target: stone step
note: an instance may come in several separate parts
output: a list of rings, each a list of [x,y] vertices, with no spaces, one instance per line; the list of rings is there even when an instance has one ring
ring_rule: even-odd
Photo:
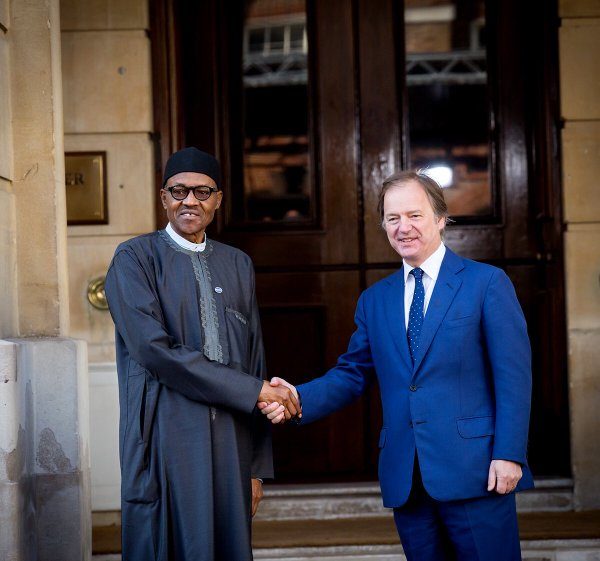
[[[285,485],[264,484],[264,497],[255,521],[285,520],[323,519],[388,516],[389,510],[383,507],[379,486],[377,482],[354,483]],[[519,512],[565,512],[573,510],[573,483],[571,479],[563,478],[536,479],[536,489],[517,494],[517,507]],[[100,511],[93,513],[93,526],[101,526],[120,525],[120,511]]]
[[[383,508],[378,483],[341,483],[336,484],[286,485],[265,484],[264,491],[265,496],[254,522],[255,560],[288,559],[292,561],[324,559],[331,561],[345,560],[368,561],[403,559],[389,508]],[[574,513],[572,483],[570,479],[536,479],[536,489],[518,494],[517,499],[523,542],[524,558],[539,561],[600,561],[600,513]],[[120,550],[120,512],[94,513],[94,543],[96,552],[116,552]],[[94,556],[95,561],[119,561],[120,555]]]
[[[258,550],[254,552],[254,561],[314,561],[318,560],[329,561],[407,561],[400,545],[388,546],[358,546],[307,548]],[[540,541],[521,541],[523,561],[600,561],[600,540],[544,540]]]
[[[254,555],[255,561],[313,561],[317,560],[330,561],[406,561],[400,545],[372,545],[368,546],[342,546],[298,548],[276,548],[255,550]],[[600,540],[539,540],[539,541],[522,541],[523,559],[527,561],[600,561]],[[117,554],[93,555],[93,561],[121,561],[121,556]]]
[[[399,555],[401,549],[391,513],[381,517],[259,521],[253,522],[253,543],[257,559],[281,558],[285,559],[308,558],[316,552],[323,558],[335,558],[338,553],[343,556],[376,554],[381,555]],[[525,551],[543,555],[548,552],[553,553],[552,561],[560,551],[581,551],[580,559],[600,561],[600,557],[592,556],[600,553],[600,511],[574,512],[519,513],[519,528]],[[120,526],[114,525],[107,527],[95,527],[93,533],[93,549],[95,553],[116,553],[120,551]]]
[[[319,484],[301,485],[278,485],[264,484],[264,496],[256,520],[279,520],[322,519],[371,516],[385,516],[389,511],[383,507],[378,483],[374,482],[360,483]],[[537,512],[568,511],[573,510],[573,480],[565,478],[549,478],[536,480],[536,489],[517,494],[517,507],[519,512]]]

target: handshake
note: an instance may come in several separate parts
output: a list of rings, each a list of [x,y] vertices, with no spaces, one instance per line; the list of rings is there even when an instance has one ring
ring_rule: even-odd
[[[264,381],[262,389],[257,401],[257,406],[261,411],[274,424],[284,423],[293,419],[298,420],[302,418],[302,409],[299,400],[296,388],[281,378],[273,377],[270,382]]]

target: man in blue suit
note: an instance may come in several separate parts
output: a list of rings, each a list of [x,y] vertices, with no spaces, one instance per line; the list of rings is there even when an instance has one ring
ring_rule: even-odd
[[[512,284],[503,270],[460,257],[444,246],[441,237],[449,215],[440,186],[422,173],[401,172],[384,181],[379,203],[382,224],[392,247],[403,258],[403,268],[364,291],[358,301],[355,317],[356,328],[347,351],[327,374],[297,388],[302,400],[302,423],[312,422],[352,402],[364,392],[373,376],[377,376],[381,393],[384,421],[380,436],[379,476],[384,505],[394,509],[394,518],[408,561],[512,561],[521,559],[514,492],[534,486],[527,462],[527,441],[531,392],[531,359],[526,324]],[[260,406],[274,423],[283,421],[283,409],[275,403]],[[284,384],[294,388],[282,379],[273,379],[272,384]]]

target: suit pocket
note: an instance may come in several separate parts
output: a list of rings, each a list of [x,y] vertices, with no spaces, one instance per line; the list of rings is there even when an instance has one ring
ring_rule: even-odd
[[[386,428],[382,428],[380,432],[379,443],[378,445],[380,449],[385,447],[387,433],[387,429]]]
[[[444,326],[447,328],[453,328],[460,327],[473,324],[476,324],[480,322],[480,315],[475,314],[464,317],[449,319],[444,320]]]
[[[461,437],[467,439],[472,438],[476,438],[494,435],[495,429],[495,421],[494,416],[481,416],[477,417],[471,417],[456,419],[458,431]]]
[[[159,383],[146,374],[144,382],[144,388],[142,396],[142,403],[140,409],[139,421],[140,435],[141,442],[147,444],[151,431],[155,415],[159,390]]]
[[[121,456],[122,460],[122,496],[124,501],[135,503],[150,503],[158,499],[158,478],[156,470],[156,453],[152,449],[152,433],[156,420],[160,390],[160,384],[143,366],[132,361],[127,383],[127,412],[126,431],[122,440]]]
[[[140,363],[132,363],[127,380],[127,425],[138,443],[147,443],[151,430],[155,415],[159,391],[159,384]]]

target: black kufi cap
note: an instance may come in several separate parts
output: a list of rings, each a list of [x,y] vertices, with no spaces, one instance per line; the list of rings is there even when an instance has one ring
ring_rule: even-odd
[[[186,172],[194,172],[204,174],[212,178],[220,189],[220,166],[218,160],[212,155],[202,151],[194,147],[187,147],[172,154],[167,161],[163,177],[163,187],[169,178],[179,173]]]

